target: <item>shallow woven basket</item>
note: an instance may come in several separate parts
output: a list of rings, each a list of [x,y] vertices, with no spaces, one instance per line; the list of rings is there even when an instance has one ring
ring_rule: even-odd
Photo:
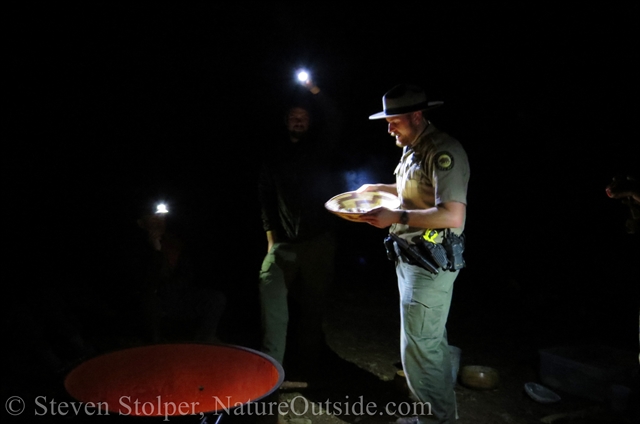
[[[325,204],[325,208],[329,211],[344,219],[356,222],[361,222],[360,218],[363,214],[372,210],[378,207],[385,207],[391,209],[396,209],[400,206],[400,202],[399,198],[389,193],[378,191],[373,191],[358,193],[354,191],[350,191],[336,195],[330,199]]]

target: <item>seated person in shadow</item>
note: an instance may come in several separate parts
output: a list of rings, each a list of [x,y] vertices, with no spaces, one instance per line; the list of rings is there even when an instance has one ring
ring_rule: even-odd
[[[217,334],[218,326],[226,304],[226,296],[221,292],[201,284],[197,284],[192,262],[188,254],[185,238],[170,230],[170,214],[165,212],[153,212],[143,207],[133,225],[137,226],[137,234],[128,240],[124,250],[126,254],[126,280],[131,282],[132,295],[129,299],[128,309],[142,324],[142,339],[146,342],[156,343],[166,341],[188,341],[214,343],[219,341]]]
[[[15,295],[16,290],[9,296],[3,297],[4,331],[3,336],[9,347],[5,350],[6,358],[3,374],[9,384],[16,389],[27,386],[37,387],[40,389],[48,383],[53,383],[62,388],[61,383],[64,375],[81,362],[95,355],[96,351],[82,330],[81,319],[72,310],[72,302],[67,301],[59,288],[48,281],[40,281],[38,289],[27,292],[30,287],[22,287],[19,293]]]

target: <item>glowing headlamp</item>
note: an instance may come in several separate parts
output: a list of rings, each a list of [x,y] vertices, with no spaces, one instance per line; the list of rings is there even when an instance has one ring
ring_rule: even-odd
[[[298,70],[297,77],[298,81],[302,83],[305,83],[309,81],[310,77],[308,72],[304,70],[300,70],[299,72]]]
[[[165,214],[169,212],[166,204],[164,203],[160,203],[156,205],[156,214]]]

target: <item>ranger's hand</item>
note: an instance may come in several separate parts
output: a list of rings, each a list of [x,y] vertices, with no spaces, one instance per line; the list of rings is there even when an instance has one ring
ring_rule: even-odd
[[[378,185],[376,184],[364,184],[356,190],[357,193],[361,193],[371,191],[377,191],[378,189]]]
[[[383,207],[378,207],[360,216],[360,222],[365,222],[376,227],[380,228],[384,228],[388,227],[392,224],[397,223],[399,218],[401,211],[393,210]]]

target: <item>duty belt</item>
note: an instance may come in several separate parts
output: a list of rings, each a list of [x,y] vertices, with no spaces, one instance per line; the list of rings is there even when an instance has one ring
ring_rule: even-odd
[[[456,271],[466,266],[462,254],[464,250],[464,235],[459,236],[455,234],[449,229],[445,229],[442,243],[435,243],[434,240],[438,235],[438,231],[429,229],[422,235],[414,236],[411,243],[396,234],[392,233],[385,239],[385,246],[389,260],[401,260],[406,263],[419,266],[436,275],[440,269],[448,271]]]

